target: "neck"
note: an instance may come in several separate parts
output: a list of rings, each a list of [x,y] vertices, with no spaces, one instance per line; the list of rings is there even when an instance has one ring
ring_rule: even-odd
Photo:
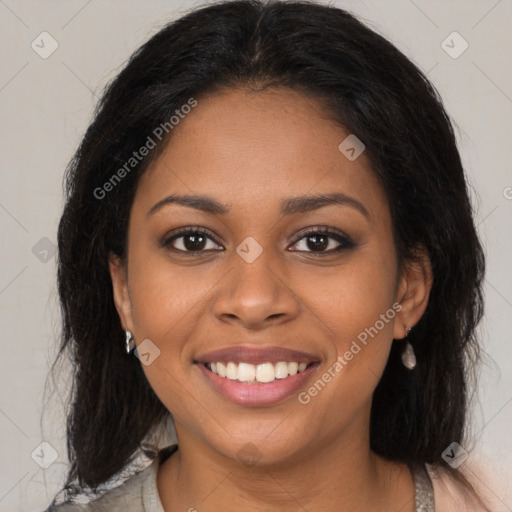
[[[203,512],[237,509],[243,504],[243,511],[254,512],[264,510],[269,512],[325,509],[351,512],[368,510],[414,512],[414,488],[411,476],[406,466],[384,460],[369,450],[369,441],[364,438],[347,442],[347,436],[303,449],[288,460],[275,463],[246,465],[220,454],[208,446],[187,435],[177,426],[179,450],[163,463],[158,472],[157,484],[160,497],[166,512],[178,510],[197,510]]]

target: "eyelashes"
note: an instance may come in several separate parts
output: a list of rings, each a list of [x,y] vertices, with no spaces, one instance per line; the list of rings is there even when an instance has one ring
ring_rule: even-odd
[[[223,247],[213,233],[199,226],[189,226],[178,230],[171,235],[164,238],[161,243],[163,247],[178,253],[182,253],[186,255],[196,255],[213,251],[220,251],[215,246]],[[303,252],[317,256],[330,255],[341,251],[355,248],[357,244],[354,243],[349,236],[337,230],[327,227],[318,227],[301,232],[292,244],[294,246],[301,242],[309,249],[308,243],[313,242],[312,247],[323,248],[328,248],[328,250],[300,250],[291,252]],[[333,240],[339,245],[334,248],[330,248]],[[180,241],[181,249],[175,246],[176,241]],[[208,249],[208,245],[213,246]]]
[[[306,247],[309,240],[315,239],[314,245],[318,244],[318,239],[328,240],[330,239],[335,241],[338,243],[338,247],[324,251],[298,251],[300,252],[304,252],[322,255],[324,253],[328,255],[339,252],[345,249],[353,249],[356,245],[349,236],[338,231],[327,227],[317,227],[319,228],[310,229],[300,234],[293,243],[292,245],[295,245],[304,240],[306,240]],[[324,244],[320,243],[321,248]],[[330,243],[329,241],[327,247]]]
[[[181,238],[185,238],[189,237],[189,239],[193,236],[200,240],[200,241],[209,239],[211,241],[215,244],[220,246],[221,244],[217,241],[215,236],[208,231],[203,228],[199,227],[189,227],[185,228],[181,228],[174,234],[170,237],[165,238],[162,243],[163,246],[171,249],[178,252],[182,252],[194,254],[200,252],[208,252],[204,250],[193,250],[179,249],[172,246],[173,242]]]

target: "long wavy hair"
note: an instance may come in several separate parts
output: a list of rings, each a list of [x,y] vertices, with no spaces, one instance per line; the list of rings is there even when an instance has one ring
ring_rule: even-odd
[[[446,465],[441,454],[452,442],[467,443],[467,419],[480,352],[475,330],[483,314],[482,282],[484,273],[484,254],[476,232],[468,188],[451,121],[434,86],[418,68],[392,44],[345,10],[304,0],[286,1],[237,0],[216,2],[193,10],[164,26],[132,55],[122,70],[106,87],[89,126],[66,171],[64,210],[58,228],[58,287],[62,316],[62,338],[55,363],[66,354],[72,363],[72,382],[66,427],[69,470],[63,489],[67,501],[85,488],[95,490],[128,465],[142,449],[145,437],[166,423],[171,415],[152,390],[137,359],[124,352],[124,334],[114,305],[108,265],[109,252],[125,258],[129,215],[138,180],[171,139],[172,131],[157,141],[156,147],[100,199],[98,192],[146,141],[149,135],[192,98],[198,101],[223,89],[246,87],[261,91],[273,86],[291,88],[319,101],[329,115],[364,142],[371,165],[386,191],[393,223],[393,237],[400,263],[415,257],[416,247],[426,247],[431,260],[434,279],[427,310],[408,338],[416,352],[418,363],[414,371],[405,371],[400,359],[403,342],[394,342],[386,368],[373,396],[370,430],[371,449],[386,459],[403,462],[411,467],[427,463],[442,467],[471,489],[463,474]]]

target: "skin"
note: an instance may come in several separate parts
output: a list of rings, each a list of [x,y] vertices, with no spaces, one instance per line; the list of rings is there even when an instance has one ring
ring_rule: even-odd
[[[140,180],[130,215],[127,262],[111,256],[110,267],[115,302],[123,327],[132,331],[137,344],[149,338],[162,352],[144,371],[157,396],[173,414],[180,450],[159,467],[157,489],[166,512],[195,508],[201,512],[224,510],[267,511],[317,510],[413,512],[414,486],[407,467],[378,458],[369,448],[369,428],[372,394],[385,367],[393,340],[405,337],[407,327],[413,327],[425,311],[432,282],[430,264],[424,250],[399,273],[387,198],[364,153],[351,162],[337,148],[350,132],[327,117],[318,103],[290,89],[269,89],[261,93],[238,88],[206,97],[174,129],[169,144]],[[305,406],[294,395],[272,406],[252,408],[235,405],[216,392],[193,363],[195,357],[210,350],[241,344],[279,345],[315,354],[321,363],[301,391],[306,390],[349,348],[352,341],[397,302],[403,309]],[[341,191],[363,203],[369,217],[349,205],[330,205],[308,212],[284,216],[279,213],[280,202],[288,197]],[[151,215],[146,214],[158,201],[173,193],[209,195],[231,209],[227,215],[214,214],[170,203]],[[160,243],[179,227],[200,226],[213,233],[200,254],[185,254],[184,237],[165,247]],[[357,245],[327,254],[340,243],[328,237],[329,246],[317,250],[302,234],[317,226],[327,226],[349,236]],[[264,251],[249,264],[235,250],[247,236],[253,237]],[[244,464],[239,454],[249,442],[256,446],[260,459],[253,465]]]

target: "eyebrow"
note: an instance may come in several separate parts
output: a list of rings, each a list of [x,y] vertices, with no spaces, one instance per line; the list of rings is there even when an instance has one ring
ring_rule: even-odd
[[[368,212],[364,205],[356,199],[341,192],[333,192],[335,193],[312,195],[306,195],[287,198],[281,202],[280,211],[281,215],[285,216],[312,211],[328,205],[340,205],[352,207],[368,218],[370,217]],[[199,210],[207,213],[219,215],[227,215],[230,211],[230,207],[217,201],[211,197],[203,195],[186,195],[172,194],[159,201],[148,211],[147,217],[155,213],[165,206],[171,204],[176,204]]]

